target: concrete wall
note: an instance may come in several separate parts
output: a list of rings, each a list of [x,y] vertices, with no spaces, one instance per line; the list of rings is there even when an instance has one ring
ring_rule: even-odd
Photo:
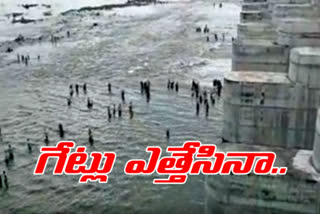
[[[274,44],[270,41],[264,40],[237,40],[233,42],[232,69],[234,71],[254,71],[259,72],[263,71],[272,72],[288,72],[288,66],[287,62],[288,56],[288,51],[285,47]]]
[[[296,18],[294,19],[285,19],[280,22],[278,29],[278,38],[277,40],[278,44],[286,46],[294,47],[309,46],[311,47],[316,46],[320,46],[320,19],[314,19],[310,20],[306,19]]]
[[[320,48],[304,47],[300,48],[296,48],[292,49],[290,56],[290,61],[289,78],[296,83],[299,83],[311,89],[320,89]],[[317,106],[312,106],[315,107]]]
[[[320,20],[314,20],[296,19],[299,18],[309,18],[320,17],[320,7],[318,8],[310,5],[311,0],[284,0],[252,1],[248,0],[243,2],[243,10],[240,15],[240,23],[238,27],[238,35],[237,39],[233,44],[233,57],[232,70],[237,71],[241,70],[245,71],[272,72],[288,72],[289,58],[289,50],[294,47],[310,45],[320,46],[319,24]]]
[[[313,153],[312,161],[315,168],[319,171],[320,171],[320,110],[318,110],[317,119],[316,128],[315,137]]]
[[[311,18],[320,17],[320,8],[312,6],[313,5],[307,4],[285,4],[283,5],[276,5],[273,10],[272,13],[272,23],[276,26],[279,24],[282,19],[289,18]]]
[[[320,6],[320,0],[312,0],[312,4],[316,6]]]
[[[221,176],[207,176],[206,189],[206,214],[233,214],[237,213],[254,214],[319,214],[319,200],[320,196],[318,183],[311,181],[298,179],[291,177],[284,176],[280,178],[279,177],[265,176],[231,176]]]
[[[264,19],[263,12],[262,12],[259,10],[251,11],[252,10],[248,11],[241,11],[240,16],[240,22],[243,23],[258,22],[262,22]]]
[[[224,120],[223,137],[227,140],[235,143],[239,143],[280,146],[290,148],[299,148],[312,149],[314,138],[316,108],[312,108],[300,99],[304,98],[303,87],[297,90],[296,85],[291,82],[284,73],[274,73],[268,72],[264,73],[250,72],[232,72],[225,77],[224,90]],[[314,105],[320,100],[316,100]]]
[[[249,11],[264,10],[264,11],[268,10],[268,3],[266,2],[257,2],[253,3],[243,3],[242,6],[242,11]]]
[[[239,152],[262,151],[273,151],[278,155],[274,166],[285,166],[288,168],[286,176],[269,176],[271,175],[258,176],[253,174],[245,175],[218,175],[206,177],[206,200],[205,204],[206,208],[206,214],[233,214],[237,213],[252,214],[320,214],[320,187],[317,179],[318,173],[316,176],[307,169],[310,165],[306,164],[305,168],[295,167],[292,160],[298,156],[296,150],[291,150],[272,147],[254,146],[234,144],[224,144],[219,146],[217,150],[225,152],[235,151]],[[304,156],[298,161],[305,162],[309,161],[310,156]]]

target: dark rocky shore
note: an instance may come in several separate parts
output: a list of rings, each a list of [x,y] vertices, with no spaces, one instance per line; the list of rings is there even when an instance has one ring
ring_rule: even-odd
[[[102,10],[111,10],[117,8],[122,8],[134,6],[146,6],[152,4],[167,4],[167,1],[153,0],[129,0],[125,3],[119,4],[110,4],[92,7],[88,6],[89,7],[83,7],[79,9],[74,9],[66,11],[61,13],[62,16],[66,16],[72,14],[83,12]],[[2,42],[0,44],[0,52],[12,52],[16,48],[21,45],[26,44],[32,44],[44,41],[48,41],[52,35],[49,34],[43,35],[42,34],[35,38],[27,38],[22,35],[18,35],[18,36],[15,40]],[[44,21],[44,19],[30,19],[24,18],[22,13],[13,13],[7,15],[13,17],[12,23],[30,24],[34,24]],[[26,4],[21,6],[27,10],[32,7],[37,7],[40,5],[34,4]],[[48,8],[52,7],[49,5],[41,5]],[[62,39],[66,36],[62,36],[58,39]],[[21,17],[18,19],[15,17]]]
[[[111,4],[99,6],[93,7],[85,7],[78,9],[74,9],[63,12],[62,15],[66,15],[70,13],[77,12],[91,11],[100,10],[110,10],[116,8],[121,8],[133,6],[146,6],[150,4],[164,4],[168,3],[167,1],[151,0],[129,0],[125,3],[121,4]]]

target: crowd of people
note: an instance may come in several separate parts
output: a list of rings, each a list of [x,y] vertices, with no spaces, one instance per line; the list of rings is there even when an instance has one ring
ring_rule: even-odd
[[[209,118],[210,107],[214,107],[216,102],[216,97],[221,97],[222,88],[222,84],[220,80],[215,79],[213,82],[213,87],[209,90],[201,88],[199,82],[195,80],[192,80],[191,87],[191,95],[192,99],[195,103],[195,115],[200,116],[201,109],[203,106],[205,118]],[[110,123],[115,117],[122,118],[123,107],[127,107],[128,117],[131,121],[134,117],[134,107],[132,101],[126,106],[126,94],[125,90],[121,90],[120,94],[121,102],[117,104],[113,103],[107,107],[107,118]],[[86,97],[88,93],[87,83],[81,84],[77,83],[69,85],[69,93],[67,97],[67,106],[71,108],[72,106],[74,97],[79,96],[82,92]],[[151,99],[151,82],[148,80],[144,81],[140,81],[140,95],[145,97],[146,103],[150,103]],[[14,161],[14,150],[9,143],[8,148],[5,152],[5,162],[7,166]],[[168,79],[167,86],[167,90],[179,93],[180,87],[179,82]],[[9,189],[9,185],[7,175],[4,170],[1,176],[0,174],[0,189],[5,188]],[[30,59],[30,55],[17,54],[17,63],[22,63],[27,66],[28,66]],[[196,32],[207,34],[207,42],[211,41],[209,36],[210,30],[206,24],[203,29],[200,27],[196,28]],[[65,130],[63,124],[59,122],[58,127],[58,134],[61,139],[65,138]],[[88,132],[88,142],[90,146],[93,146],[95,142],[92,130],[89,127]],[[94,108],[94,101],[88,96],[86,105],[89,111]],[[49,135],[45,129],[44,134],[44,143],[47,147],[50,144]],[[56,44],[62,38],[52,35],[50,40],[52,44]],[[112,83],[107,83],[107,90],[110,96],[112,93]],[[30,153],[33,152],[32,145],[27,138],[27,148]],[[166,129],[166,137],[168,141],[170,138],[170,129]],[[213,33],[214,40],[218,42],[219,38],[217,33]],[[0,127],[0,142],[2,142],[2,133]],[[223,33],[221,36],[223,42],[225,39],[225,34]],[[70,38],[71,34],[68,30],[67,33],[67,38]],[[222,3],[220,3],[218,7],[222,8]],[[40,61],[40,55],[36,58]]]
[[[203,106],[205,115],[207,118],[209,115],[210,104],[213,108],[215,104],[215,97],[220,97],[222,89],[222,84],[220,80],[215,79],[213,82],[213,87],[209,91],[206,89],[202,89],[199,82],[195,80],[192,80],[191,87],[191,95],[192,99],[196,102],[196,111],[195,115],[198,116],[200,115],[201,106]],[[111,118],[116,118],[117,114],[120,119],[122,116],[122,105],[126,103],[125,95],[125,91],[121,89],[121,93],[120,95],[122,103],[118,104],[118,108],[116,108],[116,104],[112,104],[112,110],[110,105],[107,108],[108,121],[111,122]],[[79,84],[74,84],[69,85],[69,96],[67,99],[67,103],[70,108],[74,94],[74,90],[76,95],[79,95],[81,87],[84,95],[87,95],[87,84],[85,83],[81,85]],[[148,79],[147,81],[140,81],[140,89],[141,95],[146,97],[146,102],[149,103],[151,98],[151,83]],[[5,162],[8,166],[14,159],[14,150],[9,143],[8,148],[5,152]],[[179,82],[168,79],[167,90],[172,91],[179,93]],[[61,139],[65,138],[65,132],[63,124],[59,123],[58,126],[58,134]],[[131,101],[128,106],[128,112],[130,120],[134,118],[134,111],[133,104]],[[92,130],[88,128],[88,142],[92,147],[94,144],[94,139]],[[48,132],[44,130],[44,143],[46,146],[50,143]],[[87,106],[89,110],[93,108],[93,102],[89,97],[88,100]],[[27,138],[27,148],[30,153],[32,152],[32,145]],[[8,183],[6,174],[4,172],[4,186],[8,188]],[[111,83],[108,83],[108,93],[112,95],[112,87]],[[166,131],[166,137],[168,141],[170,137],[170,131],[168,128]],[[0,127],[0,141],[2,141],[2,133]],[[0,184],[1,189],[3,184]]]

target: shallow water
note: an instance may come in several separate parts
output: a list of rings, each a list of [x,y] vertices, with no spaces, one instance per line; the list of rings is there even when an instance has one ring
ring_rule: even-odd
[[[213,8],[211,2],[191,1],[164,5],[155,5],[143,7],[133,7],[102,12],[100,16],[94,16],[90,13],[84,13],[80,16],[54,17],[37,25],[14,26],[1,24],[1,29],[8,28],[10,32],[0,33],[0,38],[11,38],[21,33],[25,35],[40,35],[47,32],[53,32],[57,35],[65,35],[67,28],[71,33],[71,38],[64,38],[56,45],[46,42],[18,47],[12,54],[0,54],[0,125],[3,135],[1,146],[0,160],[4,159],[4,151],[9,143],[15,148],[15,161],[7,168],[2,160],[0,168],[7,171],[10,185],[9,191],[0,192],[0,213],[195,213],[204,213],[204,176],[190,176],[185,185],[152,185],[154,176],[127,176],[123,171],[126,161],[135,158],[148,158],[145,150],[146,146],[160,146],[164,149],[170,145],[179,145],[188,140],[199,140],[203,143],[220,143],[220,135],[222,123],[222,100],[218,100],[216,106],[210,108],[209,119],[205,118],[203,108],[199,117],[195,116],[195,103],[191,100],[190,86],[192,79],[200,80],[202,88],[211,89],[213,78],[222,79],[224,73],[229,71],[231,66],[231,36],[235,36],[235,26],[238,21],[239,7],[232,4],[225,4],[222,9]],[[51,146],[59,141],[57,129],[59,123],[63,123],[66,131],[66,140],[73,140],[79,145],[88,145],[88,128],[92,128],[95,144],[87,151],[113,151],[117,153],[117,159],[107,184],[78,184],[79,176],[49,176],[53,161],[44,176],[33,176],[33,170],[39,154],[39,148],[43,145],[44,129],[48,130]],[[120,92],[123,88],[126,92],[127,103],[124,107],[123,118],[107,121],[107,107],[121,102]],[[206,35],[196,33],[195,28],[207,24],[213,32],[226,33],[226,42],[206,43]],[[72,106],[68,108],[69,84],[88,84],[88,94],[84,95],[80,89],[80,96],[73,96]],[[148,105],[140,92],[139,82],[145,79],[151,80],[151,101]],[[166,85],[168,78],[180,82],[180,93],[167,91]],[[15,63],[17,53],[31,55],[30,66]],[[128,105],[129,101],[133,102],[135,115],[134,120],[128,120]],[[94,101],[93,110],[88,110],[86,104],[87,96]],[[27,153],[26,138],[33,144],[33,154]],[[113,95],[108,95],[107,82],[112,82]],[[168,127],[171,132],[170,142],[166,141],[165,132]],[[38,54],[42,55],[40,62],[36,59]],[[99,26],[91,28],[95,21]],[[63,25],[61,20],[67,21]]]

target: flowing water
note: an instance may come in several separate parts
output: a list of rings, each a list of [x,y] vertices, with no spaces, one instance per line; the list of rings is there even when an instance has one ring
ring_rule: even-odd
[[[174,3],[141,7],[131,7],[100,12],[99,16],[92,12],[85,12],[63,16],[55,16],[37,24],[13,25],[3,18],[0,24],[0,40],[4,46],[6,41],[13,39],[20,33],[27,37],[36,37],[44,34],[65,35],[68,29],[71,33],[71,37],[61,39],[55,46],[48,41],[26,44],[15,47],[13,53],[0,53],[0,123],[3,139],[1,143],[0,170],[7,170],[10,187],[8,191],[0,191],[0,213],[192,213],[203,213],[205,199],[204,176],[190,176],[185,185],[153,185],[152,181],[158,175],[144,176],[126,176],[123,171],[126,161],[135,158],[149,158],[144,149],[148,146],[159,146],[164,149],[168,146],[181,146],[186,140],[200,140],[203,144],[220,143],[223,110],[222,100],[218,100],[215,106],[210,108],[209,119],[205,118],[202,106],[199,118],[195,113],[195,103],[191,98],[190,86],[192,79],[197,79],[203,88],[211,89],[213,78],[222,79],[225,72],[229,72],[231,65],[231,37],[236,35],[235,28],[238,21],[239,6],[227,2],[221,9],[212,7],[212,2],[195,0],[193,1],[178,1]],[[39,148],[44,145],[44,130],[48,130],[51,146],[59,141],[58,130],[58,123],[63,123],[66,133],[65,139],[74,141],[79,145],[87,145],[89,151],[114,151],[117,155],[117,159],[107,184],[92,183],[78,184],[79,176],[53,176],[51,172],[55,161],[50,162],[45,176],[34,176],[33,172],[39,153]],[[126,101],[122,119],[116,118],[109,122],[107,118],[107,107],[121,102],[120,90],[126,90]],[[69,95],[69,84],[88,84],[88,95],[84,95],[81,89],[79,96],[74,95],[71,107],[66,106]],[[147,104],[144,96],[140,94],[140,81],[148,79],[151,83],[151,102]],[[8,166],[4,164],[5,152],[9,143],[14,148],[15,160]],[[168,91],[166,87],[168,78],[180,83],[180,93]],[[210,29],[210,42],[206,43],[206,35],[195,32],[195,28],[207,24]],[[16,63],[16,54],[29,54],[31,58],[28,66]],[[128,102],[133,102],[135,115],[132,121],[128,119]],[[213,42],[213,32],[226,35],[226,41]],[[95,142],[93,147],[88,146],[88,128],[92,129]],[[93,109],[89,111],[86,104],[89,96],[94,102]],[[27,152],[27,138],[33,144],[33,153]],[[107,82],[113,83],[112,94],[108,95]],[[171,132],[171,137],[168,143],[165,134],[167,127]],[[38,55],[42,55],[40,61],[36,60]],[[93,23],[99,24],[93,28]]]

